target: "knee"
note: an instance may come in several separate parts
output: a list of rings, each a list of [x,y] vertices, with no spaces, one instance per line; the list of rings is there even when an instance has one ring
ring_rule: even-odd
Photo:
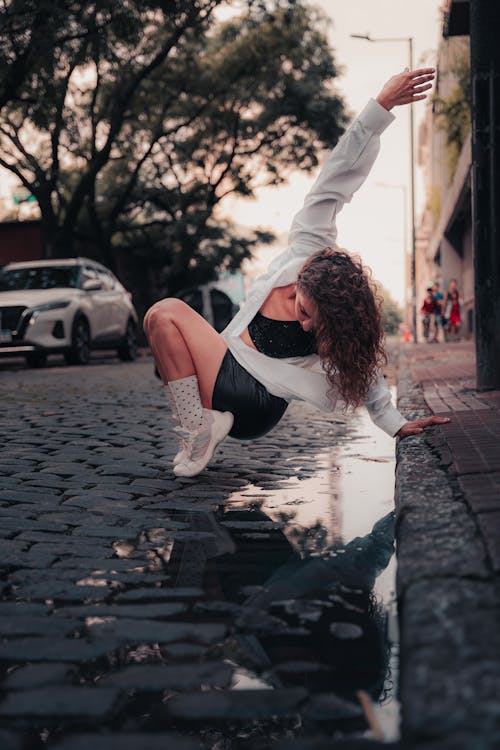
[[[182,315],[183,308],[187,307],[185,303],[175,298],[167,298],[156,303],[146,312],[143,323],[144,330],[147,336],[160,327],[165,327],[172,323],[175,323]]]

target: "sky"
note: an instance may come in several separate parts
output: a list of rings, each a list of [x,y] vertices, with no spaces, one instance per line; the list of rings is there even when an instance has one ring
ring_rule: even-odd
[[[342,68],[342,75],[337,81],[337,89],[344,96],[347,108],[355,114],[360,112],[370,97],[376,96],[388,78],[404,69],[408,64],[409,43],[405,42],[370,42],[350,38],[351,33],[369,34],[373,37],[413,37],[414,67],[434,66],[436,50],[441,32],[441,0],[315,0],[314,4],[321,7],[331,21],[329,38],[337,65]],[[380,155],[365,184],[338,216],[338,245],[360,255],[364,263],[371,267],[374,277],[388,289],[394,299],[402,305],[405,295],[404,254],[411,246],[411,229],[409,204],[410,156],[409,107],[398,107],[393,110],[397,120],[382,135]],[[256,201],[232,200],[225,203],[225,212],[242,225],[272,229],[276,234],[287,233],[295,210],[299,209],[315,176],[295,174],[286,186],[260,190]],[[253,265],[253,273],[263,271],[270,260],[286,245],[286,235],[279,246],[260,250]],[[420,172],[416,168],[416,216],[420,213],[425,202]],[[418,124],[425,111],[426,101],[414,104],[415,128],[415,144],[418,136]]]

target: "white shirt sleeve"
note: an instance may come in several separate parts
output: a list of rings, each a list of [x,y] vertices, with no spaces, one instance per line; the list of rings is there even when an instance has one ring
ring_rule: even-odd
[[[308,257],[313,253],[328,247],[335,247],[337,232],[335,219],[338,212],[364,182],[377,156],[380,146],[380,135],[395,117],[377,102],[372,99],[342,137],[330,154],[317,179],[306,197],[303,207],[294,217],[289,235],[289,253],[293,256]]]
[[[382,430],[392,437],[394,437],[396,433],[407,421],[392,403],[392,398],[390,390],[381,372],[379,372],[377,379],[369,389],[368,396],[365,405],[372,421]]]

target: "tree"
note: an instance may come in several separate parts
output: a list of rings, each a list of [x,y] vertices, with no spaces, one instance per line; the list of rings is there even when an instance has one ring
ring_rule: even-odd
[[[0,83],[0,110],[7,104],[13,101],[17,101],[23,97],[25,87],[32,87],[40,67],[40,60],[43,59],[48,63],[56,61],[48,53],[64,36],[60,31],[59,24],[55,22],[65,10],[64,5],[56,6],[49,0],[0,0],[0,44],[2,51]],[[59,11],[54,17],[53,10]]]
[[[217,207],[229,193],[252,198],[258,185],[281,184],[294,169],[313,170],[319,149],[335,144],[346,122],[342,101],[331,87],[337,72],[323,31],[325,23],[313,9],[291,0],[247,4],[243,12],[226,23],[218,22],[214,13],[221,0],[135,0],[129,3],[110,0],[88,5],[54,0],[52,16],[57,33],[51,32],[42,46],[37,35],[36,2],[15,26],[15,2],[2,6],[10,25],[11,48],[19,51],[22,38],[25,59],[32,63],[36,48],[39,58],[37,70],[24,76],[0,114],[1,165],[12,172],[38,200],[48,256],[61,257],[85,251],[117,270],[130,269],[151,287],[150,298],[211,277],[217,268],[236,268],[257,243],[272,240],[272,235],[256,232],[241,236],[229,220],[221,221]]]
[[[401,308],[393,298],[386,288],[381,285],[378,285],[378,294],[382,300],[381,310],[382,324],[383,329],[386,334],[391,335],[398,334],[399,326],[403,319],[403,314]]]

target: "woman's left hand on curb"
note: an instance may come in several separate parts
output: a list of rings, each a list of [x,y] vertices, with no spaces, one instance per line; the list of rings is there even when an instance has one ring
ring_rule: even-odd
[[[430,416],[432,417],[422,418],[408,422],[399,429],[395,436],[400,438],[404,438],[412,435],[421,433],[428,427],[435,425],[444,424],[450,422],[450,419],[436,416]]]

